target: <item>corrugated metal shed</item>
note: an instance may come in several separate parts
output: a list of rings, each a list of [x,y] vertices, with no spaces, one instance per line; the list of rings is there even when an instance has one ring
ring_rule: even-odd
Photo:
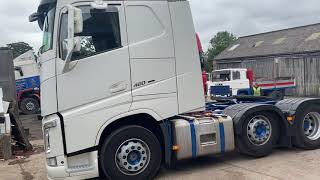
[[[217,60],[221,60],[239,58],[247,57],[264,56],[276,55],[293,54],[320,51],[320,22],[319,24],[315,24],[276,31],[253,35],[249,36],[241,37],[231,46],[224,51],[215,58]]]

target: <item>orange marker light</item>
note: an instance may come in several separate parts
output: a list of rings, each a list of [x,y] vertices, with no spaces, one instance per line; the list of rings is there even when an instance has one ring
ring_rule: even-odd
[[[288,116],[287,119],[290,123],[291,122],[294,120],[294,116]]]
[[[173,145],[172,148],[173,151],[178,151],[180,149],[178,145]]]

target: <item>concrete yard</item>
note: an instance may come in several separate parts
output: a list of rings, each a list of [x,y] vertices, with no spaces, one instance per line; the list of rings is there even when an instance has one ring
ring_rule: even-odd
[[[219,156],[211,156],[193,160],[184,161],[177,164],[171,169],[162,169],[157,177],[158,180],[185,180],[192,179],[204,180],[208,179],[213,180],[232,180],[234,179],[241,180],[299,180],[303,179],[310,180],[316,180],[320,179],[320,150],[309,151],[305,151],[297,149],[276,149],[272,155],[264,158],[255,159],[235,153],[231,153]],[[36,148],[36,152],[32,155],[23,159],[18,160],[16,159],[5,162],[0,160],[0,180],[42,180],[46,179],[45,165],[45,161],[43,153],[41,149],[43,145],[42,140],[40,137],[41,133],[39,125],[40,125],[40,121],[34,118],[24,120],[24,125],[30,128],[32,142]]]

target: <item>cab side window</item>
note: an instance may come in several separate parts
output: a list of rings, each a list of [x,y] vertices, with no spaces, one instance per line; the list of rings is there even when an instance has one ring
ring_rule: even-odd
[[[240,80],[241,79],[240,74],[240,72],[239,71],[235,71],[232,73],[233,79],[234,80]]]
[[[82,10],[83,16],[83,32],[74,36],[80,37],[81,41],[81,48],[80,52],[76,52],[72,54],[72,60],[79,60],[88,57],[103,53],[108,51],[122,47],[121,42],[119,15],[117,7],[109,7],[106,9],[94,9],[89,6],[82,6],[78,7]],[[67,15],[62,15],[61,23],[60,40],[60,46],[62,47],[63,43],[63,39],[67,39],[67,29],[65,28],[67,23]],[[61,55],[62,59],[66,59],[66,52],[62,51]]]

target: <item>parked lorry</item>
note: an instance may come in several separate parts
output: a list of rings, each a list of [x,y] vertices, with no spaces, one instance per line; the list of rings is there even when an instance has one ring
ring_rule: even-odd
[[[40,80],[39,69],[37,63],[34,58],[33,51],[29,51],[24,54],[23,54],[14,60],[15,76],[16,82],[16,86],[17,100],[20,111],[24,114],[35,114],[39,112],[40,110]],[[33,59],[32,57],[28,56],[33,56]]]
[[[320,99],[291,99],[280,101],[275,104],[264,104],[246,103],[233,105],[225,108],[222,115],[217,115],[211,111],[205,111],[205,98],[203,94],[202,78],[194,27],[188,1],[154,0],[91,1],[69,0],[42,0],[37,12],[30,16],[30,21],[37,21],[44,32],[44,42],[40,57],[41,71],[41,101],[48,179],[87,179],[101,176],[111,179],[133,179],[138,180],[153,179],[162,165],[169,165],[178,160],[232,151],[237,148],[241,153],[257,157],[269,155],[274,147],[289,147],[293,145],[305,149],[317,149],[320,144]]]
[[[262,95],[271,97],[275,99],[281,100],[284,98],[285,92],[288,89],[296,88],[295,79],[291,77],[267,78],[254,78],[254,74],[252,70],[246,69],[222,69],[220,70],[216,70],[212,72],[210,80],[208,83],[208,94],[211,96],[222,96],[245,95],[253,95],[253,91],[252,88],[255,84],[262,88]]]

